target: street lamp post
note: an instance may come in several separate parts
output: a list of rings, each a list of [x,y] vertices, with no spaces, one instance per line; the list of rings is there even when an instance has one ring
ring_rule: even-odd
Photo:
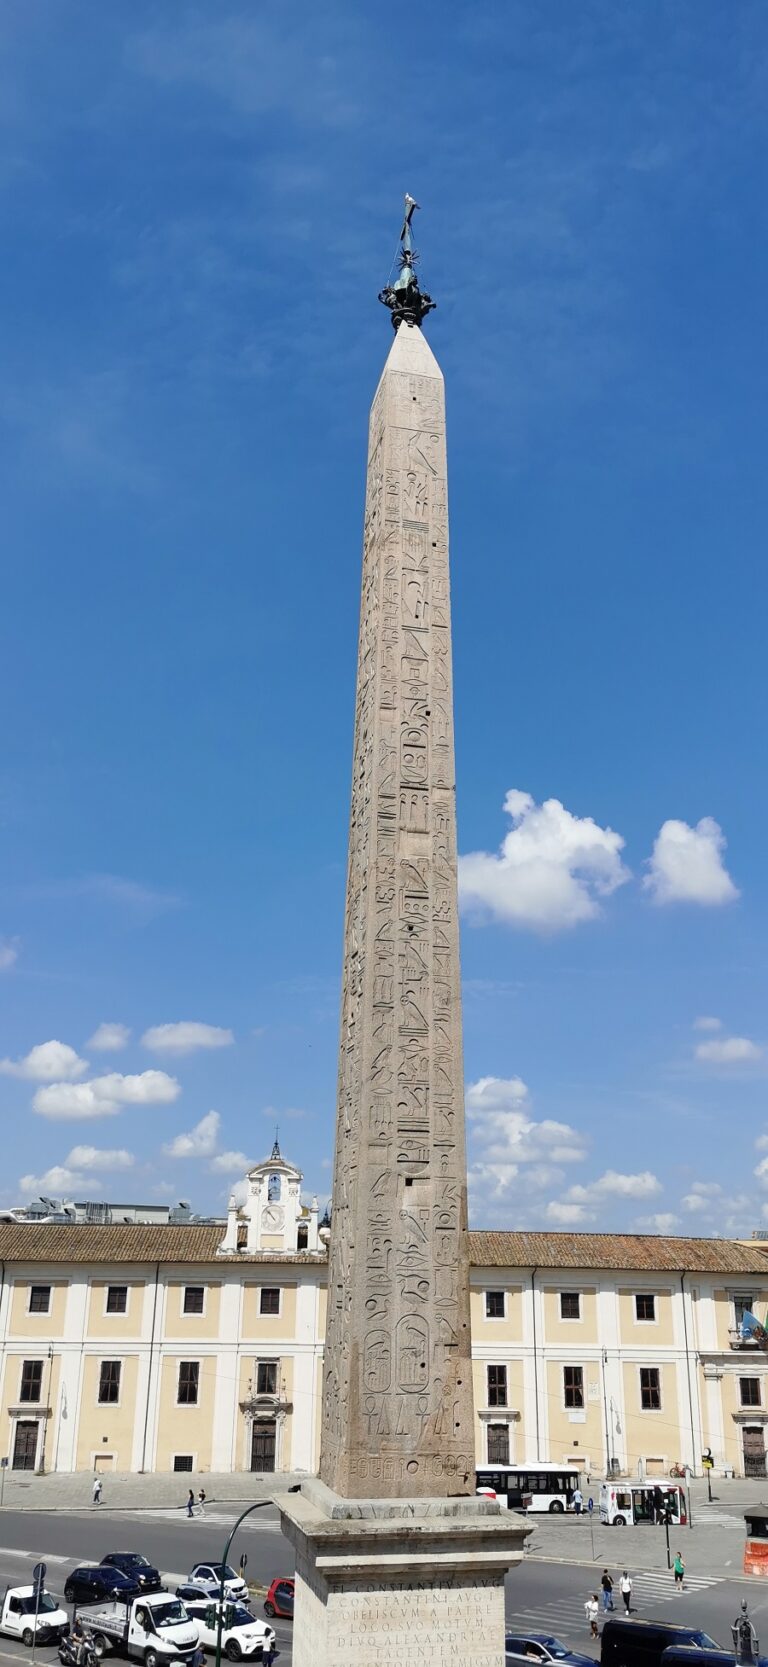
[[[221,1657],[223,1622],[225,1594],[225,1571],[231,1546],[237,1530],[245,1518],[256,1510],[272,1504],[271,1497],[256,1502],[248,1507],[236,1520],[227,1540],[221,1564],[215,1660],[215,1667],[221,1667]]]

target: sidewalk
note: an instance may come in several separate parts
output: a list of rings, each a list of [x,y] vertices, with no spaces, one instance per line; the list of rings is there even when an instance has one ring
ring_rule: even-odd
[[[206,1496],[206,1508],[221,1504],[242,1505],[285,1491],[302,1480],[302,1476],[286,1473],[260,1475],[249,1473],[152,1473],[144,1474],[109,1472],[102,1474],[103,1490],[100,1506],[93,1506],[93,1475],[89,1472],[41,1475],[6,1470],[3,1491],[3,1509],[46,1512],[91,1509],[95,1511],[178,1509],[180,1516],[186,1514],[186,1501],[190,1487],[196,1496],[202,1486]]]

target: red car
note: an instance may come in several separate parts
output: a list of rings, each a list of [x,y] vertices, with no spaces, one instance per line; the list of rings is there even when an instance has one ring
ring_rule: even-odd
[[[294,1607],[294,1595],[295,1581],[293,1577],[281,1577],[273,1580],[268,1590],[264,1604],[265,1613],[270,1617],[279,1616],[293,1619]]]

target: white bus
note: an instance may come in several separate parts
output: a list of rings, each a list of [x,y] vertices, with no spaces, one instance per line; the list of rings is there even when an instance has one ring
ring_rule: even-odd
[[[579,1486],[580,1473],[578,1468],[562,1464],[538,1461],[530,1465],[490,1465],[479,1467],[476,1473],[476,1490],[479,1494],[496,1497],[506,1508],[559,1513],[573,1509],[573,1495]]]
[[[599,1499],[599,1518],[602,1523],[617,1526],[632,1525],[644,1522],[663,1522],[668,1514],[670,1524],[677,1526],[687,1524],[687,1500],[685,1487],[677,1481],[662,1479],[641,1481],[608,1481],[601,1484]]]

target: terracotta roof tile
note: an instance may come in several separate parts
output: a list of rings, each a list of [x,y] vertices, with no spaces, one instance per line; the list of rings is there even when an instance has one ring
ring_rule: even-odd
[[[476,1266],[609,1269],[675,1272],[763,1273],[768,1277],[768,1249],[729,1240],[635,1234],[475,1231],[469,1234],[471,1263]]]
[[[224,1236],[224,1223],[168,1225],[40,1224],[0,1224],[0,1258],[7,1261],[95,1263],[126,1262],[147,1263],[159,1261],[166,1263],[232,1262],[245,1263],[259,1262],[311,1264],[324,1260],[324,1256],[305,1252],[283,1254],[239,1252],[230,1256],[217,1256],[217,1248]]]

